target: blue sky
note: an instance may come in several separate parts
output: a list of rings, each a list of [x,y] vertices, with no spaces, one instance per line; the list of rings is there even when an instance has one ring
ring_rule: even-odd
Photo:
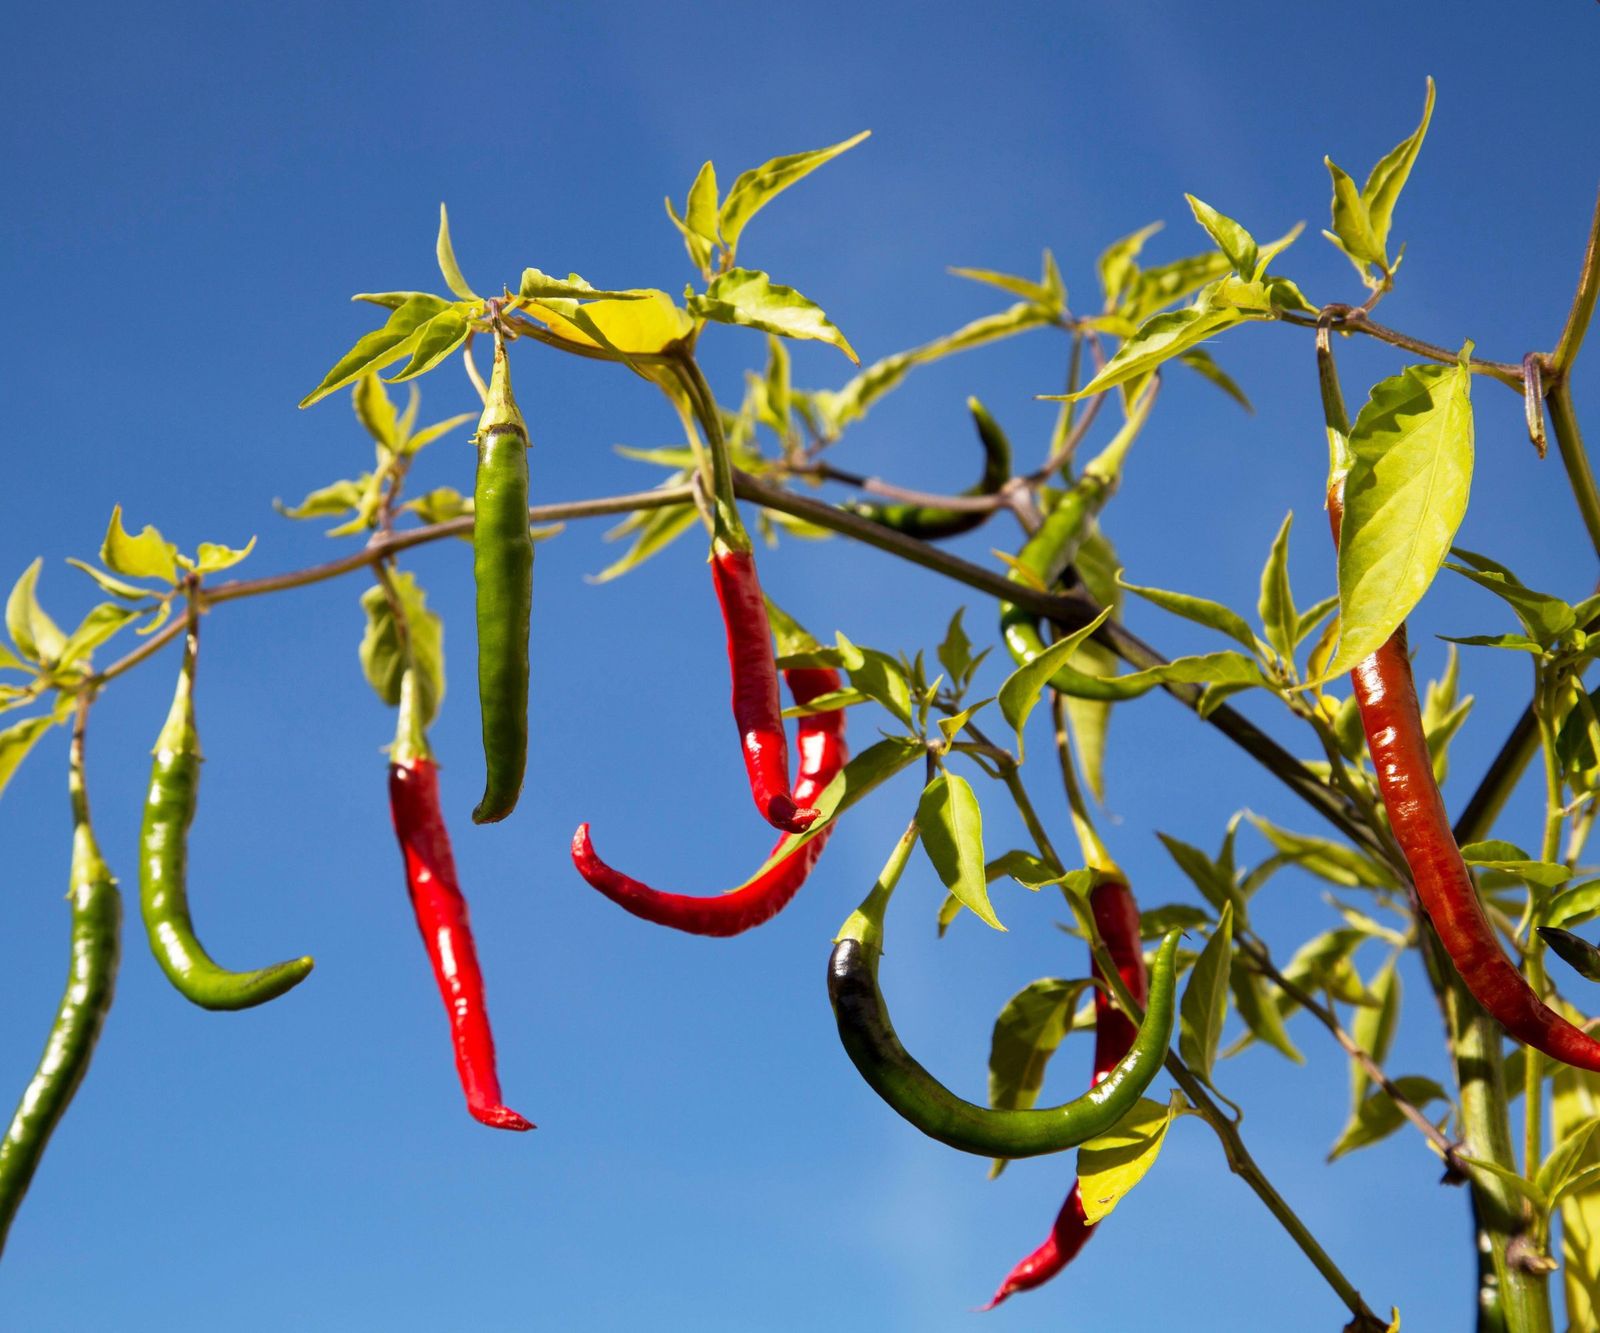
[[[536,267],[675,291],[693,275],[661,207],[711,156],[724,178],[773,155],[875,132],[752,223],[740,257],[817,299],[868,360],[942,333],[1002,302],[944,272],[954,263],[1031,273],[1052,246],[1080,309],[1095,304],[1093,257],[1113,238],[1164,217],[1154,261],[1201,248],[1181,196],[1191,190],[1265,237],[1310,224],[1281,266],[1317,301],[1356,297],[1348,263],[1315,234],[1328,215],[1324,152],[1359,174],[1416,123],[1426,74],[1439,80],[1438,113],[1395,225],[1410,248],[1385,317],[1415,334],[1508,361],[1552,342],[1568,300],[1596,182],[1593,8],[1548,6],[1525,32],[1448,5],[1232,6],[1224,23],[1187,4],[649,6],[645,5],[34,6],[14,16],[0,67],[3,269],[15,312],[0,331],[7,483],[0,497],[0,578],[43,554],[45,605],[67,622],[91,605],[91,588],[61,558],[93,555],[113,502],[182,544],[261,538],[246,573],[295,569],[343,549],[270,507],[367,466],[368,446],[340,396],[306,413],[294,405],[374,318],[351,291],[439,287],[431,252],[438,201],[449,202],[460,261],[481,290]],[[451,691],[434,735],[490,988],[507,1100],[541,1125],[526,1138],[484,1131],[465,1116],[387,820],[382,749],[393,724],[358,672],[359,579],[224,607],[208,620],[198,708],[208,761],[191,856],[196,921],[220,960],[242,967],[310,951],[319,968],[297,993],[244,1015],[201,1014],[168,989],[131,921],[122,983],[99,1055],[14,1227],[0,1278],[4,1323],[27,1328],[422,1328],[483,1322],[556,1329],[955,1329],[1047,1227],[1073,1170],[1070,1156],[1020,1165],[990,1184],[983,1165],[922,1140],[873,1099],[837,1048],[822,983],[829,938],[871,879],[915,799],[915,780],[889,786],[841,827],[805,892],[769,927],[728,943],[684,938],[628,918],[582,885],[565,850],[582,818],[616,864],[667,887],[708,891],[739,880],[765,853],[729,735],[719,628],[696,539],[611,586],[584,581],[614,555],[592,521],[539,548],[530,780],[514,819],[480,830],[466,820],[479,780],[468,561],[455,543],[407,559],[444,616]],[[1333,583],[1319,500],[1325,459],[1307,334],[1257,326],[1217,348],[1258,406],[1250,418],[1192,376],[1172,380],[1107,523],[1131,578],[1254,606],[1258,569],[1285,510],[1295,510],[1294,587],[1305,605]],[[1408,1328],[1462,1327],[1470,1296],[1466,1205],[1413,1134],[1325,1168],[1347,1101],[1343,1061],[1302,1018],[1303,1068],[1252,1049],[1221,1072],[1257,1157],[1375,1307],[1400,1306]],[[986,1318],[996,1327],[1236,1328],[1240,1308],[1290,1310],[1282,1329],[1337,1327],[1341,1308],[1224,1163],[1207,1130],[1184,1120],[1157,1167],[1064,1278]],[[896,901],[885,981],[906,1043],[961,1092],[980,1098],[992,1015],[1027,980],[1083,970],[1056,899],[996,888],[1004,936],[967,919],[936,943],[937,882],[917,864]],[[1104,828],[1146,906],[1191,898],[1151,830],[1210,847],[1242,806],[1318,834],[1311,815],[1168,699],[1118,710]],[[977,463],[962,403],[977,392],[1032,461],[1042,451],[1064,346],[1042,333],[919,372],[838,447],[839,465],[941,489],[965,485]],[[0,971],[0,1072],[21,1090],[58,997],[66,943],[64,737],[47,740],[0,801],[9,963]],[[656,479],[611,446],[673,443],[677,429],[658,398],[623,372],[517,348],[516,388],[532,430],[534,494],[550,500],[633,490]],[[1478,383],[1478,475],[1461,542],[1570,597],[1590,591],[1594,562],[1555,463],[1535,464],[1513,394]],[[874,552],[790,542],[761,561],[769,591],[814,630],[893,650],[933,646],[960,601],[975,637],[993,634],[985,602]],[[170,651],[113,689],[94,714],[90,779],[102,842],[131,896],[141,787],[177,661]],[[1463,673],[1479,704],[1457,745],[1448,797],[1460,802],[1520,706],[1524,666],[1479,652]],[[1443,661],[1436,635],[1505,630],[1490,597],[1446,578],[1412,624],[1425,672]],[[1261,897],[1256,921],[1282,955],[1335,920],[1312,881],[1283,875]],[[1393,1069],[1445,1077],[1431,997],[1413,969]],[[725,399],[763,355],[759,337],[715,329],[704,341],[706,368]],[[471,486],[465,431],[424,454],[417,485]],[[471,409],[471,389],[452,367],[423,381],[423,421]],[[1194,629],[1137,606],[1129,622],[1172,654],[1211,645]],[[1403,364],[1381,348],[1349,346],[1343,360],[1349,396]],[[796,349],[797,380],[836,388],[849,368],[830,348]],[[975,561],[1020,538],[1000,521],[956,546]],[[1071,1096],[1088,1055],[1070,1042],[1047,1087]],[[1594,354],[1574,382],[1580,411],[1600,398]],[[1532,841],[1534,806],[1519,800],[1504,833]],[[1045,780],[1046,817],[1065,833],[1064,809]],[[1015,834],[992,802],[991,846]]]

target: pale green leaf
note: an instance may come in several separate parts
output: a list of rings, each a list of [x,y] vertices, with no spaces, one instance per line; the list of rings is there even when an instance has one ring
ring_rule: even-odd
[[[1385,1091],[1376,1090],[1365,1097],[1359,1108],[1329,1152],[1328,1160],[1333,1161],[1351,1152],[1380,1141],[1397,1131],[1405,1122],[1404,1115]],[[1416,1107],[1425,1107],[1432,1102],[1447,1099],[1445,1092],[1435,1080],[1423,1076],[1405,1075],[1392,1080],[1400,1095]]]
[[[645,517],[631,546],[625,554],[590,579],[594,583],[609,582],[629,572],[660,552],[695,525],[698,515],[692,503],[679,506],[662,507],[652,511]]]
[[[1186,198],[1197,221],[1207,232],[1227,259],[1234,271],[1247,280],[1252,280],[1256,277],[1258,246],[1250,233],[1233,219],[1222,214],[1194,196],[1186,194]]]
[[[1281,1010],[1267,995],[1265,980],[1251,968],[1245,958],[1235,955],[1230,970],[1230,983],[1237,1011],[1248,1032],[1248,1036],[1275,1049],[1296,1064],[1304,1063],[1304,1057],[1289,1037]],[[1242,1043],[1236,1043],[1229,1053],[1239,1048]]]
[[[1268,641],[1285,662],[1293,663],[1298,625],[1298,615],[1293,599],[1288,570],[1288,542],[1293,516],[1291,511],[1284,519],[1270,549],[1269,558],[1262,570],[1258,610]]]
[[[435,296],[424,294],[408,294],[403,303],[394,308],[383,327],[363,336],[347,354],[337,362],[320,383],[299,405],[304,409],[370,371],[376,372],[412,352],[428,324],[442,313],[453,309],[449,303]]]
[[[1104,251],[1097,261],[1097,272],[1108,309],[1114,309],[1128,284],[1139,274],[1136,260],[1147,240],[1162,228],[1163,223],[1157,221],[1119,239]]]
[[[9,595],[6,607],[6,625],[13,643],[22,656],[33,661],[48,663],[56,661],[66,636],[43,609],[37,599],[36,586],[42,563],[41,557],[35,559],[18,578]]]
[[[1248,412],[1254,413],[1253,405],[1240,387],[1215,361],[1203,348],[1195,347],[1180,354],[1176,359],[1226,394]]]
[[[1232,952],[1232,904],[1224,904],[1216,926],[1195,964],[1186,984],[1179,1011],[1179,1051],[1183,1060],[1199,1077],[1209,1082],[1227,1011],[1228,984]]]
[[[147,524],[137,536],[130,536],[123,527],[121,505],[116,505],[113,510],[100,553],[102,564],[115,573],[134,578],[159,578],[170,584],[177,582],[176,549],[174,545],[165,541],[157,529]]]
[[[1109,617],[1112,610],[1108,607],[1087,625],[1061,639],[1031,661],[1016,669],[1001,686],[997,696],[1002,713],[1017,735],[1020,755],[1023,748],[1023,733],[1026,721],[1052,676]]]
[[[0,731],[0,794],[4,791],[14,773],[36,743],[53,724],[53,719],[49,715],[23,720]]]
[[[68,557],[67,563],[79,569],[91,577],[102,589],[112,595],[133,601],[139,601],[155,596],[152,591],[123,581],[81,560]]]
[[[57,657],[61,666],[70,666],[81,662],[86,663],[95,649],[108,640],[127,623],[143,613],[140,609],[112,603],[103,603],[91,609],[64,643]]]
[[[984,865],[981,810],[969,783],[959,775],[940,773],[926,786],[919,801],[917,820],[925,850],[944,887],[987,924],[998,930],[1005,930],[995,914],[988,897]]]
[[[449,289],[459,298],[466,300],[478,300],[477,295],[466,281],[457,262],[450,236],[446,205],[441,201],[439,227],[436,244],[436,255],[440,270]]]
[[[1387,1058],[1397,1028],[1402,992],[1396,956],[1392,954],[1371,982],[1370,990],[1378,1004],[1356,1007],[1351,1025],[1351,1036],[1356,1045],[1367,1053],[1380,1068]],[[1351,1098],[1351,1124],[1341,1133],[1341,1137],[1352,1132],[1371,1084],[1370,1076],[1362,1063],[1353,1059],[1350,1063]]]
[[[201,574],[216,572],[237,565],[252,552],[257,538],[253,536],[244,548],[232,548],[220,544],[205,542],[199,544],[195,565],[196,571]]]
[[[400,371],[388,378],[387,383],[396,383],[412,379],[431,370],[463,344],[470,330],[469,322],[459,309],[452,307],[441,312],[422,325],[408,341],[405,350],[410,351],[410,359]]]
[[[357,380],[352,392],[353,409],[358,419],[378,445],[390,450],[395,450],[399,438],[398,419],[395,408],[384,387],[381,377],[374,372],[367,372]]]
[[[1430,124],[1435,102],[1435,86],[1432,78],[1428,76],[1424,109],[1417,129],[1382,158],[1373,168],[1361,193],[1371,229],[1381,251],[1386,249],[1395,204],[1413,166]]]
[[[1069,396],[1069,400],[1079,400],[1149,373],[1165,362],[1210,337],[1242,322],[1248,316],[1237,309],[1190,306],[1180,310],[1155,315],[1143,323],[1085,388]]]
[[[1461,855],[1468,865],[1505,872],[1521,880],[1547,888],[1557,887],[1573,877],[1573,871],[1563,864],[1535,859],[1514,844],[1500,840],[1490,840],[1466,844],[1461,847]]]
[[[1338,562],[1341,624],[1340,646],[1324,678],[1336,677],[1379,648],[1405,619],[1432,582],[1466,510],[1473,463],[1473,431],[1469,371],[1460,363],[1450,366],[1415,366],[1375,386],[1351,430],[1352,465],[1344,482],[1344,510]]]
[[[775,158],[759,167],[740,174],[730,188],[720,208],[718,226],[722,241],[732,253],[751,217],[780,193],[812,171],[863,141],[871,132],[864,131],[829,147]]]
[[[453,430],[475,419],[478,414],[470,413],[463,413],[433,424],[414,434],[404,436],[400,450],[404,455],[412,456],[431,443]]]
[[[756,328],[780,336],[823,341],[840,349],[853,361],[860,361],[842,333],[814,303],[793,288],[773,283],[764,272],[735,268],[714,277],[704,294],[688,293],[687,306],[693,315],[727,324]]]
[[[1196,596],[1132,584],[1119,578],[1119,585],[1169,612],[1227,635],[1252,651],[1256,645],[1256,636],[1246,621],[1231,609],[1217,602]]]
[[[404,640],[384,588],[377,584],[363,593],[360,600],[368,621],[360,647],[360,660],[369,683],[384,703],[396,707],[400,700],[402,678],[409,664],[415,668],[424,727],[434,718],[445,691],[441,618],[427,608],[425,593],[410,572],[396,571],[391,578],[404,622]]]

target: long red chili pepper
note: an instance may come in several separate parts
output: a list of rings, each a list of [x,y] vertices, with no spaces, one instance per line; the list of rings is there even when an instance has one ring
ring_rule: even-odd
[[[1377,651],[1352,670],[1353,688],[1389,822],[1408,865],[1420,899],[1437,934],[1468,990],[1513,1038],[1555,1059],[1580,1068],[1600,1071],[1600,1043],[1544,1004],[1501,948],[1452,833],[1447,811],[1434,776],[1410,665],[1403,623]],[[1328,512],[1336,546],[1342,522],[1342,476],[1335,476],[1328,489]]]
[[[719,540],[713,543],[711,567],[727,633],[727,648],[732,678],[732,710],[739,729],[751,793],[764,818],[773,826],[790,833],[801,833],[817,819],[818,811],[801,806],[790,792],[788,747],[783,727],[769,618],[752,553],[735,549]]]
[[[1037,1288],[1063,1270],[1085,1245],[1095,1227],[1086,1220],[1079,1181],[1075,1180],[1045,1241],[1012,1268],[984,1310],[992,1309],[1017,1292]],[[1143,960],[1138,907],[1130,889],[1123,883],[1109,882],[1095,887],[1089,900],[1098,931],[1130,994],[1142,1006],[1148,999],[1148,973]],[[1126,1013],[1115,1006],[1105,988],[1095,988],[1096,1037],[1092,1086],[1098,1085],[1126,1054],[1139,1030]],[[1093,963],[1095,977],[1102,976],[1098,963]]]
[[[760,925],[782,910],[799,890],[819,856],[832,828],[825,828],[811,840],[732,893],[709,897],[664,892],[650,887],[606,865],[594,851],[587,822],[576,830],[572,846],[573,863],[588,883],[630,913],[649,921],[694,934],[728,937]],[[798,726],[799,774],[793,795],[799,803],[815,800],[844,766],[849,754],[844,739],[845,717],[843,709],[803,716]],[[830,668],[794,668],[783,673],[797,705],[839,689],[839,674]],[[773,855],[783,848],[782,838],[773,850]]]
[[[533,1123],[503,1104],[481,972],[473,940],[466,901],[460,891],[448,833],[440,808],[436,766],[423,741],[420,745],[405,739],[407,703],[402,699],[402,737],[396,741],[389,769],[389,791],[394,825],[404,858],[410,899],[451,1023],[458,1073],[471,1115],[490,1127],[521,1131],[534,1129]]]

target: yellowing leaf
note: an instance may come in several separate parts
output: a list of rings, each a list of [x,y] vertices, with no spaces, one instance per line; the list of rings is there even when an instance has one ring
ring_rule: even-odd
[[[1078,1153],[1078,1178],[1086,1219],[1092,1225],[1111,1213],[1117,1204],[1143,1177],[1154,1164],[1176,1110],[1176,1102],[1165,1106],[1143,1097],[1113,1130],[1084,1144]]]
[[[688,336],[693,328],[693,319],[662,291],[647,290],[630,299],[609,298],[587,302],[577,307],[617,351],[626,354],[659,354]],[[568,341],[598,349],[604,344],[560,312],[560,303],[553,299],[549,302],[527,306],[526,313],[548,326],[552,332]]]

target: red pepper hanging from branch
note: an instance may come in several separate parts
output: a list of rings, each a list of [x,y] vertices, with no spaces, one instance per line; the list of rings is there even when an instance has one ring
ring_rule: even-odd
[[[709,464],[713,537],[710,558],[714,583],[724,619],[732,683],[732,709],[739,733],[752,796],[764,819],[778,829],[801,834],[818,818],[817,810],[800,806],[791,794],[787,742],[783,727],[771,628],[749,538],[738,515],[731,465],[717,404],[696,363],[687,355],[678,363],[680,382],[705,437]]]
[[[832,825],[731,893],[708,897],[662,892],[609,867],[594,851],[587,822],[576,831],[571,849],[575,866],[589,884],[629,912],[645,920],[695,934],[728,937],[760,925],[781,911],[804,883],[828,839]],[[796,802],[813,802],[844,767],[848,754],[844,740],[845,710],[839,709],[803,716],[798,728],[799,774],[793,795]],[[839,674],[831,668],[795,668],[784,673],[795,703],[804,705],[839,688]],[[780,853],[786,840],[780,839],[768,859]]]
[[[1502,949],[1457,846],[1433,769],[1410,666],[1404,624],[1377,650],[1352,670],[1352,683],[1379,788],[1393,833],[1410,869],[1419,898],[1445,950],[1471,994],[1512,1037],[1554,1059],[1584,1069],[1600,1071],[1600,1043],[1544,1004]],[[1325,324],[1317,330],[1319,376],[1333,456],[1327,495],[1330,522],[1336,545],[1340,539],[1350,426],[1332,360],[1328,329]]]
[[[437,769],[427,743],[413,667],[402,678],[398,728],[389,766],[389,791],[394,825],[404,859],[409,897],[451,1023],[457,1069],[470,1113],[484,1125],[523,1132],[536,1126],[503,1104],[481,972],[473,940],[466,901],[460,890],[450,842],[439,804]]]

